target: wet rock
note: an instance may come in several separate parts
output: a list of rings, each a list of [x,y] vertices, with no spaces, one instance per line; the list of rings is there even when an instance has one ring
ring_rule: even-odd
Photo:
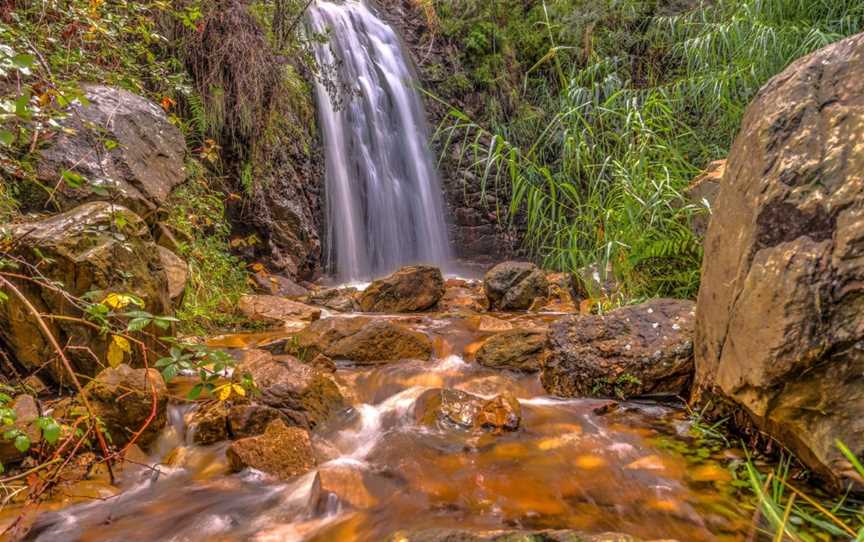
[[[478,350],[475,357],[476,361],[482,365],[496,369],[506,369],[529,372],[540,370],[543,362],[548,352],[547,341],[547,334],[544,330],[528,329],[514,329],[497,333],[486,340]]]
[[[36,425],[40,412],[39,406],[35,398],[29,395],[18,395],[10,405],[16,416],[13,427],[23,432],[29,439],[32,446],[36,446],[41,440],[41,433]],[[20,462],[27,456],[28,451],[21,452],[15,447],[14,442],[0,437],[0,464],[7,466]],[[4,427],[4,433],[10,427]]]
[[[469,328],[475,331],[483,333],[498,332],[505,331],[513,329],[513,324],[505,320],[487,315],[478,315],[467,318],[467,321]]]
[[[101,300],[110,293],[132,293],[143,299],[145,311],[160,315],[172,313],[168,291],[168,281],[156,247],[143,220],[127,209],[105,202],[91,202],[69,211],[37,221],[4,226],[0,226],[0,238],[7,237],[17,240],[12,255],[39,265],[40,272],[50,280],[62,283],[69,294],[79,297],[89,293]],[[13,295],[9,301],[0,305],[0,334],[2,341],[16,360],[27,369],[40,368],[45,362],[56,358],[56,354],[27,308]],[[77,373],[92,376],[101,368],[95,358],[105,361],[111,336],[70,320],[49,319],[45,322],[60,344],[81,348],[67,348],[66,353]],[[75,318],[82,317],[80,310],[50,288],[41,287],[30,281],[12,280],[40,313]],[[56,382],[67,384],[63,368],[58,364],[48,366],[47,374]],[[140,348],[133,348],[126,361],[134,366],[142,364]],[[154,352],[161,351],[155,339],[143,337],[146,345]],[[160,330],[156,335],[166,334]]]
[[[699,212],[691,216],[691,227],[696,235],[701,238],[705,236],[711,216],[711,212],[720,190],[720,184],[726,168],[726,160],[719,160],[710,163],[702,173],[692,181],[684,193],[687,202],[698,208]]]
[[[798,60],[764,86],[746,112],[740,132],[732,148],[705,241],[705,257],[697,310],[695,403],[722,402],[742,430],[757,428],[794,453],[809,469],[827,479],[838,491],[852,480],[864,485],[834,443],[841,439],[858,457],[864,456],[864,300],[861,289],[864,282],[864,151],[864,97],[857,83],[864,74],[864,34],[858,34]]]
[[[316,354],[320,353],[334,360],[346,360],[358,364],[375,364],[410,359],[428,360],[431,356],[432,344],[426,335],[386,319],[358,318],[329,318],[315,322],[298,335],[295,348],[304,353],[304,359],[311,359]]]
[[[268,295],[250,295],[241,296],[238,304],[238,308],[242,314],[251,320],[271,324],[282,324],[289,322],[305,321],[307,322],[317,320],[321,314],[321,310],[317,308],[295,301],[280,297]]]
[[[423,393],[416,401],[414,411],[416,421],[423,425],[453,427],[464,429],[485,429],[500,432],[506,430],[511,431],[518,428],[521,418],[521,408],[517,399],[508,392],[487,401],[480,397],[459,390],[449,389],[431,389]]]
[[[153,418],[135,442],[143,447],[154,440],[166,422],[167,389],[161,375],[154,369],[133,369],[124,363],[115,368],[110,368],[101,372],[85,386],[83,392],[87,397],[95,415],[99,417],[110,434],[114,444],[118,446],[126,445],[135,433],[139,432],[153,413]]]
[[[181,298],[184,292],[189,275],[189,268],[185,261],[170,250],[162,246],[156,246],[159,258],[165,271],[168,287],[169,298],[177,304]]]
[[[442,274],[438,268],[429,266],[407,266],[389,276],[375,281],[360,294],[359,301],[360,309],[365,312],[389,312],[393,313],[422,311],[434,307],[444,294],[444,283]]]
[[[254,436],[263,433],[270,422],[278,418],[290,423],[282,413],[274,408],[258,404],[231,404],[221,401],[216,401],[202,405],[190,418],[188,429],[194,443],[200,445],[207,445],[226,440]]]
[[[306,473],[315,467],[314,453],[308,431],[298,427],[290,427],[280,420],[273,420],[267,427],[263,434],[234,441],[227,449],[226,454],[231,470],[238,472],[246,468],[253,468],[281,479],[288,479]]]
[[[561,396],[607,396],[628,397],[652,393],[683,394],[692,378],[693,370],[693,355],[692,336],[694,324],[694,303],[682,300],[659,299],[638,305],[626,306],[603,315],[573,316],[555,323],[550,330],[550,353],[544,364],[541,380],[546,391]]]
[[[308,428],[314,428],[344,406],[344,399],[338,387],[330,374],[303,363],[290,355],[275,357],[268,352],[261,350],[249,350],[237,370],[251,375],[261,394],[257,399],[261,404],[277,409],[290,424]]]
[[[502,310],[525,310],[531,307],[537,298],[545,298],[548,294],[548,285],[545,274],[534,263],[508,261],[497,265],[487,272],[484,278],[484,289],[489,301],[491,308]]]
[[[108,199],[130,209],[146,219],[165,203],[171,190],[186,179],[184,164],[186,149],[185,141],[179,129],[170,122],[160,106],[142,97],[116,87],[90,85],[84,87],[89,104],[75,104],[73,113],[60,122],[67,129],[58,131],[50,146],[41,151],[36,171],[39,178],[54,186],[64,171],[71,171],[82,176],[84,181],[81,187],[72,187],[70,182],[62,182],[52,198],[65,211],[87,201]],[[98,185],[102,189],[95,193],[89,185]],[[110,150],[105,141],[112,142]]]
[[[549,285],[547,302],[540,308],[544,311],[555,312],[577,312],[579,307],[579,302],[580,298],[577,293],[579,289],[578,282],[575,275],[571,273],[561,272],[559,273],[548,273],[546,277]]]
[[[451,279],[445,282],[445,292],[438,305],[439,311],[458,311],[481,312],[488,310],[488,300],[483,292],[482,283]]]
[[[281,297],[296,298],[300,298],[310,293],[307,289],[288,278],[283,276],[269,273],[263,270],[259,270],[252,275],[256,290],[263,294]]]
[[[370,491],[367,486],[363,472],[353,468],[342,466],[331,466],[333,467],[322,468],[319,472],[321,491],[335,495],[343,502],[355,509],[362,510],[368,509],[377,505],[379,501]]]
[[[334,288],[321,290],[311,293],[305,298],[305,302],[309,304],[323,307],[340,312],[355,312],[359,310],[359,305],[357,301],[358,291],[355,287],[347,287],[345,288]]]

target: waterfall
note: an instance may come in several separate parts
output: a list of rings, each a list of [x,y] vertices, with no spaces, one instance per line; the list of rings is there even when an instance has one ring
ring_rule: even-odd
[[[336,2],[319,0],[310,8],[309,19],[311,30],[328,36],[327,44],[316,40],[314,48],[319,65],[332,69],[340,100],[332,100],[327,85],[318,80],[316,90],[320,123],[326,155],[326,193],[328,234],[327,263],[343,281],[361,281],[385,274],[404,264],[415,263],[446,264],[449,254],[440,184],[429,147],[424,111],[405,52],[396,33],[359,0]]]

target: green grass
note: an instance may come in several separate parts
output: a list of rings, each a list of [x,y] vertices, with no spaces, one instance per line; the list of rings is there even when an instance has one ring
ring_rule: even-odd
[[[584,1],[547,1],[543,19],[534,18],[533,35],[543,37],[546,52],[523,76],[527,88],[511,119],[492,116],[476,121],[461,111],[451,110],[451,123],[438,131],[448,147],[458,142],[464,160],[480,171],[485,189],[512,192],[511,217],[525,216],[528,246],[536,258],[551,268],[574,271],[594,262],[611,267],[628,298],[664,295],[693,298],[698,290],[701,244],[688,227],[692,214],[708,212],[698,203],[688,203],[681,193],[708,161],[726,156],[746,106],[762,84],[796,58],[864,28],[864,5],[856,0],[720,0],[679,15],[645,15],[649,2],[611,0],[593,4],[594,18],[582,25],[581,35],[568,34],[564,3],[575,9]],[[621,39],[621,28],[627,29],[629,36]],[[477,23],[475,33],[485,28]]]

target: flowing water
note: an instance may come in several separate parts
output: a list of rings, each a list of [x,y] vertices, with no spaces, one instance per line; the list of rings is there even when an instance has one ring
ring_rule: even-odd
[[[169,425],[150,451],[150,466],[126,466],[116,487],[89,481],[62,490],[65,497],[41,507],[28,540],[105,542],[110,541],[359,541],[412,540],[410,532],[435,527],[473,530],[567,528],[593,533],[616,531],[641,537],[685,542],[745,540],[749,519],[735,500],[729,472],[717,460],[731,450],[698,454],[681,407],[648,402],[615,403],[599,399],[558,399],[544,395],[537,375],[492,371],[467,360],[484,336],[469,318],[450,315],[426,315],[402,319],[407,324],[430,335],[437,349],[433,361],[408,361],[372,368],[340,366],[334,375],[352,406],[312,433],[318,468],[285,483],[251,470],[231,475],[224,454],[227,443],[203,447],[191,445],[184,422],[192,406],[172,405]],[[431,388],[454,388],[487,398],[506,391],[519,398],[523,417],[519,430],[500,434],[417,421],[418,397]],[[214,343],[231,348],[236,354],[279,337],[279,333],[225,337]],[[544,326],[556,316],[498,316],[521,319],[516,325]]]
[[[362,2],[354,0],[339,2],[319,1],[312,5],[309,15],[310,29],[329,38],[315,45],[315,54],[328,82],[319,81],[316,87],[319,116],[326,156],[326,188],[329,265],[341,281],[361,281],[385,274],[409,263],[447,264],[449,253],[440,185],[428,145],[428,134],[422,104],[414,84],[414,78],[397,35]]]

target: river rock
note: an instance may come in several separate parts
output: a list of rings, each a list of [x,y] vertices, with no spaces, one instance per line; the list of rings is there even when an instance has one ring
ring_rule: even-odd
[[[166,423],[167,389],[160,373],[154,369],[133,369],[124,363],[115,368],[104,369],[82,389],[95,413],[103,423],[115,445],[122,446],[129,442],[132,436],[141,429],[152,414],[153,418],[135,442],[143,447],[154,440]]]
[[[244,358],[236,370],[251,375],[261,394],[256,400],[279,411],[290,424],[312,429],[323,422],[336,412],[345,406],[345,401],[331,374],[303,363],[293,356],[286,355],[275,357],[265,350],[250,350],[245,353]]]
[[[277,274],[273,274],[269,273],[264,270],[260,270],[255,272],[252,276],[253,281],[257,291],[263,294],[281,297],[298,298],[305,296],[310,292],[307,289],[288,278]]]
[[[305,428],[287,426],[282,420],[273,420],[267,427],[263,434],[234,441],[227,449],[226,454],[231,469],[236,472],[250,467],[282,479],[288,479],[305,473],[314,468],[316,464],[309,434]]]
[[[719,193],[721,181],[726,168],[726,160],[718,160],[710,163],[702,173],[694,179],[683,193],[688,203],[700,210],[691,217],[691,227],[698,238],[703,238],[707,231],[713,207]]]
[[[133,293],[144,302],[143,310],[158,315],[170,314],[171,310],[166,273],[156,247],[143,220],[129,210],[107,202],[91,202],[71,210],[41,220],[0,227],[0,238],[8,237],[17,240],[11,254],[34,264],[39,263],[39,270],[47,279],[63,284],[69,294],[79,297],[89,293],[100,300],[110,293]],[[27,308],[11,294],[7,303],[0,303],[0,336],[13,357],[25,368],[31,370],[42,367],[47,360],[56,359],[56,354]],[[111,336],[89,326],[66,320],[49,319],[45,322],[60,344],[87,348],[67,348],[66,353],[77,373],[94,376],[101,368],[94,357],[105,361]],[[79,318],[83,315],[78,308],[49,287],[41,287],[30,281],[12,280],[41,314]],[[49,364],[47,373],[54,381],[69,384],[64,369],[58,364]],[[136,366],[143,364],[139,347],[126,356],[127,363]],[[152,351],[160,351],[155,339],[146,336],[141,338]]]
[[[188,425],[188,429],[194,443],[200,445],[207,445],[226,440],[255,436],[263,433],[270,422],[276,419],[281,419],[287,423],[291,422],[278,410],[268,406],[254,403],[232,404],[222,401],[214,401],[200,406],[192,415]]]
[[[9,406],[16,413],[15,421],[13,427],[23,432],[30,439],[31,447],[37,445],[41,440],[41,433],[36,424],[40,414],[39,406],[35,398],[29,395],[18,395]],[[28,451],[22,452],[15,447],[14,441],[0,438],[0,464],[7,466],[22,461],[27,455]],[[10,427],[4,427],[4,433]]]
[[[355,318],[329,318],[313,323],[298,335],[295,348],[305,355],[304,359],[309,359],[319,352],[334,360],[344,360],[362,365],[384,363],[409,359],[429,360],[432,352],[432,343],[426,335],[389,320],[359,317]]]
[[[56,186],[64,171],[70,171],[83,177],[85,181],[81,187],[72,186],[67,180],[60,184],[52,199],[65,211],[87,201],[108,199],[130,209],[141,216],[148,218],[165,203],[172,189],[186,179],[184,164],[186,149],[185,140],[179,129],[171,123],[160,106],[140,96],[116,87],[88,84],[84,89],[88,103],[73,105],[74,112],[61,121],[64,129],[58,131],[50,146],[41,151],[36,169],[37,176],[49,186]],[[99,194],[90,189],[88,183],[100,187]]]
[[[521,420],[521,407],[517,399],[509,393],[502,394],[490,400],[487,400],[460,390],[450,389],[431,389],[420,395],[415,403],[414,414],[416,421],[423,425],[453,427],[464,429],[488,429],[498,433],[504,430],[512,431],[517,429]]]
[[[178,303],[184,293],[187,281],[189,277],[189,268],[186,262],[170,250],[162,246],[157,246],[158,255],[166,274],[169,298],[176,304]]]
[[[241,297],[238,304],[238,308],[243,315],[253,321],[271,324],[282,324],[301,321],[310,322],[320,318],[321,310],[311,306],[284,298],[270,295],[247,294]]]
[[[357,301],[358,291],[355,287],[346,287],[342,288],[333,288],[320,290],[316,292],[311,293],[305,298],[305,302],[312,305],[320,306],[340,312],[354,312],[359,310],[359,305]]]
[[[484,342],[477,352],[475,358],[479,364],[496,369],[508,369],[518,371],[532,372],[539,371],[548,352],[547,345],[547,334],[544,330],[530,329],[512,329],[495,334]]]
[[[389,539],[388,542],[398,542],[402,540],[409,540],[413,542],[640,542],[640,540],[629,535],[617,533],[606,533],[590,534],[569,530],[518,531],[512,530],[473,531],[453,529],[440,528],[411,532],[407,535],[403,532]]]
[[[743,430],[753,425],[795,454],[809,469],[827,479],[839,491],[850,479],[863,484],[834,443],[842,440],[859,458],[864,456],[864,272],[864,98],[859,82],[864,75],[864,34],[858,34],[798,60],[764,86],[746,112],[740,132],[732,148],[707,234],[697,310],[695,403],[724,401]]]
[[[423,311],[434,307],[444,294],[444,282],[442,274],[438,268],[429,266],[407,266],[385,278],[376,280],[360,294],[359,301],[360,309],[365,312],[387,312],[394,313]]]
[[[694,304],[689,300],[656,299],[643,304],[622,307],[603,315],[584,315],[568,317],[553,324],[550,330],[550,353],[544,364],[541,380],[547,392],[566,397],[591,396],[607,396],[628,397],[654,393],[683,394],[692,378],[693,370],[693,350]]]
[[[531,307],[537,298],[545,298],[548,294],[548,284],[545,274],[534,263],[508,261],[497,265],[487,272],[484,278],[484,290],[489,300],[490,308],[502,310],[525,310]]]

